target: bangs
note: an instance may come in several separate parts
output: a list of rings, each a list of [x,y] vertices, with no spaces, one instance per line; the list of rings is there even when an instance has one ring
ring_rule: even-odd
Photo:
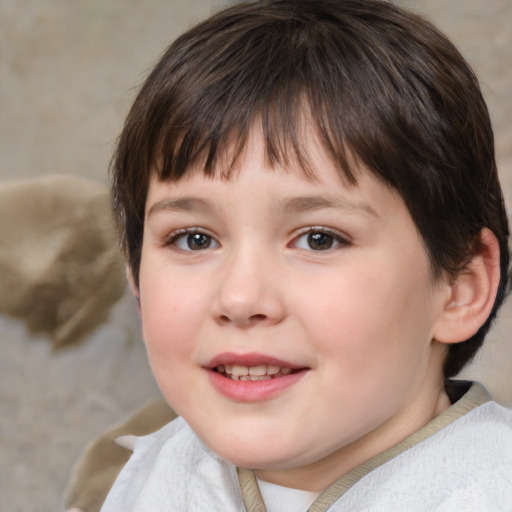
[[[402,14],[379,2],[370,4],[360,12],[360,3],[347,1],[347,12],[340,12],[338,2],[325,2],[318,11],[315,2],[291,2],[284,0],[267,3],[263,9],[252,3],[242,4],[227,10],[188,31],[170,46],[144,84],[127,119],[114,164],[129,182],[125,190],[137,190],[137,197],[127,198],[140,215],[150,173],[157,172],[161,180],[179,181],[191,168],[201,168],[207,177],[218,173],[227,178],[232,174],[247,144],[251,130],[260,126],[265,145],[265,157],[270,167],[286,167],[292,161],[297,162],[308,177],[314,177],[307,149],[310,136],[314,134],[345,181],[356,183],[355,163],[361,163],[384,182],[402,191],[399,183],[405,169],[439,164],[439,159],[426,149],[432,146],[426,132],[440,121],[435,103],[443,100],[433,98],[422,76],[424,65],[417,57],[418,47],[404,47],[393,61],[389,57],[391,50],[404,46],[400,33],[390,30],[390,25],[402,22]],[[392,24],[380,15],[381,8],[390,9],[396,18]],[[440,143],[444,135],[435,125]],[[377,44],[367,45],[362,42],[375,39]],[[425,55],[429,49],[417,43]],[[416,19],[407,18],[411,25]]]
[[[282,100],[278,99],[274,105],[267,102],[261,110],[249,111],[243,119],[239,119],[240,111],[230,109],[217,125],[196,126],[179,130],[165,126],[162,131],[159,148],[153,155],[152,169],[156,170],[161,181],[177,181],[183,177],[192,169],[202,171],[205,176],[227,179],[240,170],[240,164],[249,140],[254,132],[261,133],[264,143],[264,156],[267,166],[271,168],[279,167],[285,170],[291,166],[298,166],[307,178],[315,179],[315,172],[310,159],[310,145],[313,140],[319,141],[337,169],[342,180],[352,184],[356,184],[354,158],[349,162],[350,149],[345,147],[344,140],[340,137],[332,134],[328,117],[319,114],[313,115],[308,100],[299,95],[296,100],[290,100],[291,96],[285,96]]]
[[[329,90],[335,83],[320,83],[322,75],[316,68],[325,66],[325,51],[300,43],[300,29],[295,38],[282,38],[279,30],[266,34],[267,41],[261,43],[266,53],[249,52],[249,48],[259,47],[248,32],[245,36],[246,41],[233,42],[234,49],[225,47],[212,66],[198,66],[193,77],[184,75],[173,91],[166,91],[161,100],[155,99],[151,110],[157,142],[149,150],[148,158],[151,169],[156,169],[161,180],[179,181],[191,168],[200,169],[209,177],[218,173],[228,179],[237,167],[253,130],[260,130],[264,140],[265,158],[269,166],[286,168],[291,163],[297,163],[308,177],[315,177],[307,152],[312,136],[316,136],[342,177],[355,184],[355,176],[348,158],[353,152],[347,144],[346,134],[354,131],[349,120],[357,117],[351,110],[352,99],[340,100],[340,84],[335,85],[336,90]],[[245,62],[243,67],[234,62],[235,52],[242,54],[237,57]],[[203,85],[194,87],[192,82]]]

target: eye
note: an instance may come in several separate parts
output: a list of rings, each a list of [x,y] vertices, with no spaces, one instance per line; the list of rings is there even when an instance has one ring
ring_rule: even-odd
[[[218,243],[214,238],[207,234],[194,230],[193,231],[187,230],[173,236],[169,242],[169,245],[173,245],[182,250],[187,251],[199,251],[219,247]]]
[[[323,228],[310,228],[307,232],[296,238],[293,242],[293,246],[300,249],[318,251],[324,251],[336,248],[344,245],[348,245],[348,242],[342,237]]]

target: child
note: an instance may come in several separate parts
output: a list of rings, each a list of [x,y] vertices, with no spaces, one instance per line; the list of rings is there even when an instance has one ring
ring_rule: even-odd
[[[102,512],[225,511],[508,511],[512,510],[512,413],[495,404],[479,384],[451,380],[477,352],[506,294],[509,259],[507,219],[495,165],[492,130],[476,78],[453,45],[425,20],[380,0],[261,0],[235,5],[191,29],[170,46],[144,84],[128,116],[113,163],[114,208],[128,262],[131,285],[137,297],[150,364],[163,395],[180,417],[149,436],[120,440],[134,450],[103,504]]]

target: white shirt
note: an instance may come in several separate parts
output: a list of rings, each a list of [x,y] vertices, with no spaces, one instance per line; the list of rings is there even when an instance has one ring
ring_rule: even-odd
[[[281,486],[257,479],[259,489],[267,510],[267,512],[306,512],[309,507],[314,501],[318,497],[319,493],[312,492],[291,488]]]

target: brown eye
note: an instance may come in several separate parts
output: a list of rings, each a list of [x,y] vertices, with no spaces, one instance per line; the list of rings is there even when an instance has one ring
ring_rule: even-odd
[[[349,242],[339,234],[328,231],[324,228],[312,228],[295,239],[292,245],[296,248],[311,251],[325,251],[349,245]]]
[[[198,250],[210,248],[212,240],[211,237],[201,233],[197,233],[195,234],[191,234],[186,237],[186,241],[187,245],[190,250]]]
[[[209,249],[214,247],[218,247],[219,245],[212,237],[204,233],[200,232],[194,232],[190,233],[182,233],[176,236],[172,239],[171,244],[177,247],[182,250],[187,251],[199,251]]]
[[[317,233],[312,233],[308,234],[307,239],[308,246],[313,250],[324,250],[329,249],[333,247],[335,241],[333,236],[329,234],[320,232],[315,232]]]

